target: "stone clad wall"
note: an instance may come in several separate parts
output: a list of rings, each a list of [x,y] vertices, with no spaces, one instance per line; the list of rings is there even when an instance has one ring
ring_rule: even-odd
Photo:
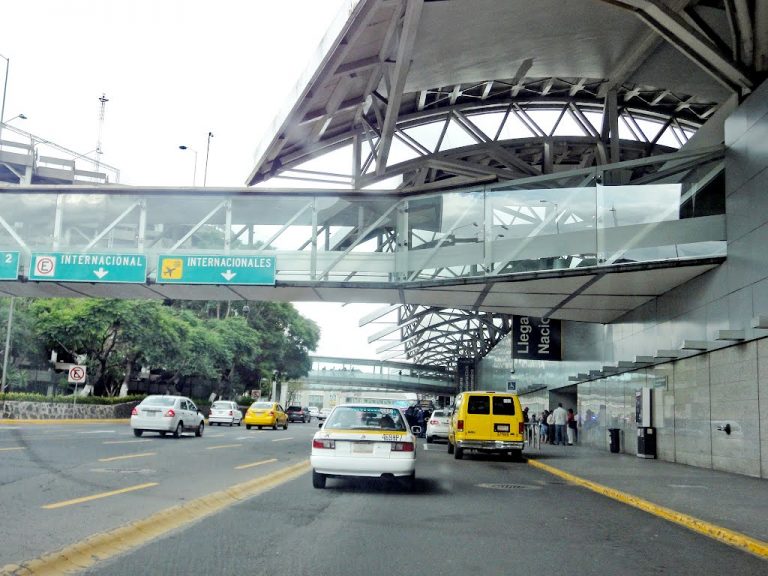
[[[50,419],[126,419],[130,417],[131,410],[138,402],[132,402],[110,406],[85,404],[60,403],[15,401],[5,401],[0,404],[0,418],[17,420],[26,419],[39,420]]]

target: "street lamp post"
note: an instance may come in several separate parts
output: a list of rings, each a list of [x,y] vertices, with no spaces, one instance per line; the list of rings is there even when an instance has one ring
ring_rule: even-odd
[[[8,80],[9,72],[9,65],[10,61],[9,58],[1,54],[0,53],[0,57],[6,61],[4,81],[3,94],[2,103],[0,106],[0,140],[2,140],[2,133],[4,113],[6,98]]]
[[[194,164],[193,179],[193,186],[196,186],[196,172],[198,161],[198,152],[194,149],[185,145],[181,145],[180,144],[179,149],[184,150],[189,150],[193,152],[194,152],[195,158]]]
[[[209,130],[207,140],[206,157],[204,171],[204,181],[203,186],[206,187],[207,181],[208,161],[209,157],[210,145],[211,138],[215,137]]]
[[[10,300],[7,329],[4,353],[2,377],[0,384],[0,392],[4,393],[6,389],[8,364],[10,349],[11,331],[12,327],[15,298],[11,296]]]

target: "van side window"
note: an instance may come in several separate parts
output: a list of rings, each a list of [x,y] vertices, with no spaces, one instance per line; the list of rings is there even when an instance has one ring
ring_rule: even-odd
[[[510,416],[515,414],[515,407],[513,398],[507,397],[503,397],[493,396],[493,414],[498,415],[506,415]]]
[[[468,398],[467,409],[467,414],[490,414],[490,398],[487,396],[471,396]]]

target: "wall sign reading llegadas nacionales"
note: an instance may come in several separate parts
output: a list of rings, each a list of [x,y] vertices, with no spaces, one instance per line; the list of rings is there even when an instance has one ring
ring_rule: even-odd
[[[548,318],[541,318],[525,316],[514,316],[512,332],[512,357],[516,359],[531,359],[557,361],[561,361],[561,321]]]

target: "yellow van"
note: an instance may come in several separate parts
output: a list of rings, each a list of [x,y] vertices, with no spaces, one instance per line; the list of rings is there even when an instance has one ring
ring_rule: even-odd
[[[521,459],[524,443],[524,420],[520,402],[516,394],[492,392],[468,391],[459,394],[456,398],[449,425],[448,452],[458,459],[462,458],[465,450],[474,450],[488,452],[508,452],[515,459]]]

